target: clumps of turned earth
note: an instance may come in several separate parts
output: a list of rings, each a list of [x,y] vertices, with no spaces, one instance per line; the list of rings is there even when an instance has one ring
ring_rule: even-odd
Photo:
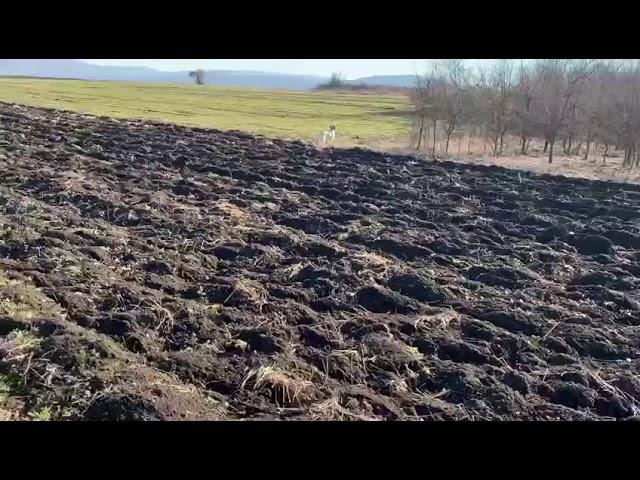
[[[525,174],[497,168],[428,161],[355,149],[321,152],[301,142],[263,141],[247,134],[86,116],[73,113],[0,104],[0,419],[164,420],[233,419],[353,420],[632,419],[640,412],[640,292],[640,186]]]

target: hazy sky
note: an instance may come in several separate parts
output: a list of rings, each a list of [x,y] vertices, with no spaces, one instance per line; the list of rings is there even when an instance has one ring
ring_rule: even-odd
[[[423,73],[427,66],[427,59],[166,59],[162,60],[154,59],[87,59],[83,61],[103,65],[147,66],[160,70],[171,71],[186,70],[200,68],[211,70],[251,70],[286,73],[328,76],[333,72],[340,72],[349,79],[373,75],[390,75]]]

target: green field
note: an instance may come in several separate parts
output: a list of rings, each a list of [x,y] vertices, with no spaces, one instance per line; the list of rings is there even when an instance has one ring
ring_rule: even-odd
[[[336,124],[338,133],[336,145],[381,143],[385,141],[399,143],[408,136],[410,126],[407,111],[409,107],[407,98],[400,95],[323,92],[301,92],[169,84],[39,79],[0,77],[0,101],[13,102],[29,105],[59,108],[98,115],[126,118],[138,118],[160,120],[188,125],[221,129],[236,129],[273,137],[296,138],[313,141],[331,124]]]

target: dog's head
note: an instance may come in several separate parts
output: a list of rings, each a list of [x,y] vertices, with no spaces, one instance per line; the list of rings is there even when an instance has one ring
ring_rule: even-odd
[[[336,129],[335,125],[331,125],[329,128],[330,131],[335,131]]]

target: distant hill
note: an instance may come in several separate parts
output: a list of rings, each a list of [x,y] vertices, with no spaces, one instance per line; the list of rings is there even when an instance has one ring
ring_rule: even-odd
[[[374,86],[379,86],[408,87],[414,87],[416,80],[416,75],[387,75],[385,76],[381,75],[379,76],[370,76],[348,81],[347,83],[354,84],[364,84]]]
[[[162,72],[145,67],[109,66],[108,67],[90,64],[76,60],[32,59],[1,59],[0,64],[0,75],[48,77],[57,78],[69,78],[91,80],[120,80],[173,82],[182,80],[183,74],[178,72]],[[188,77],[184,81],[192,81]]]
[[[104,66],[91,64],[77,60],[59,59],[0,59],[0,76],[25,76],[47,78],[65,78],[69,79],[154,82],[173,83],[194,83],[188,75],[188,71],[167,72],[145,67],[115,66]],[[209,85],[238,87],[307,90],[311,89],[324,82],[329,79],[321,76],[301,75],[267,72],[223,70],[205,71],[205,83]],[[413,85],[414,77],[410,75],[400,75],[396,76],[373,76],[349,81],[349,83],[404,87]]]

